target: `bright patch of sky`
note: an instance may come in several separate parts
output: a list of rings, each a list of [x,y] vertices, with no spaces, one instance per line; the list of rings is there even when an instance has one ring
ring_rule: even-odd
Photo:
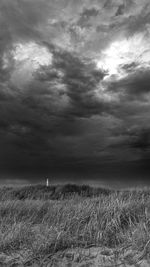
[[[29,82],[32,78],[32,74],[36,71],[42,66],[48,66],[52,64],[52,55],[48,50],[46,47],[40,45],[35,43],[36,42],[31,42],[27,43],[23,43],[25,44],[17,43],[14,47],[14,49],[11,54],[14,61],[14,69],[11,76],[11,80],[15,86],[20,87]],[[8,67],[10,63],[9,58],[9,56],[7,59],[7,55],[4,55],[4,68]]]
[[[14,59],[18,62],[29,60],[31,64],[33,68],[33,69],[37,69],[38,67],[46,65],[47,66],[52,63],[52,55],[46,48],[39,45],[35,43],[31,42],[30,43],[24,44],[17,44],[14,51],[13,50],[13,55]]]
[[[149,42],[148,38],[141,34],[137,34],[130,38],[112,42],[109,47],[102,51],[99,59],[95,61],[98,69],[102,69],[108,72],[108,76],[106,76],[106,78],[112,76],[112,75],[116,75],[116,77],[121,78],[125,77],[128,73],[126,72],[126,68],[123,68],[123,66],[128,65],[135,63],[137,67],[136,68],[146,67],[150,67],[150,49]],[[134,67],[134,72],[135,70],[135,65]]]

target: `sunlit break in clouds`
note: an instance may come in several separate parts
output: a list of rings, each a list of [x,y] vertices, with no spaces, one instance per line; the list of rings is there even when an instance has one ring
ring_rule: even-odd
[[[108,76],[115,75],[118,77],[116,78],[122,78],[128,75],[128,71],[124,68],[125,65],[130,66],[134,62],[135,65],[133,71],[134,71],[140,68],[149,68],[150,66],[150,54],[149,41],[150,41],[149,37],[147,38],[140,33],[141,34],[135,34],[131,37],[117,41],[112,42],[106,49],[101,51],[101,55],[99,60],[96,60],[96,62],[97,68],[102,69],[106,71]]]
[[[117,187],[145,185],[149,185],[150,167],[150,42],[150,4],[148,0],[104,0],[100,1],[96,0],[73,1],[26,0],[0,0],[0,24],[1,28],[0,35],[0,174],[1,184],[5,181],[36,182],[42,181],[43,177],[51,177],[51,182],[74,182]]]
[[[33,69],[35,70],[41,66],[45,66],[44,65],[48,66],[52,61],[52,56],[45,47],[40,47],[38,44],[34,43],[28,43],[26,44],[17,44],[15,47],[14,51],[12,52],[13,58],[14,58],[16,62],[20,62],[29,61],[32,66]]]

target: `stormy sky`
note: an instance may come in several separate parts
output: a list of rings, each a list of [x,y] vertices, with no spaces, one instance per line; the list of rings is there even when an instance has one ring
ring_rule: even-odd
[[[47,176],[54,182],[66,181],[81,182],[87,182],[91,184],[126,186],[142,184],[149,185],[150,167],[150,4],[149,0],[32,0],[0,0],[0,174],[1,182],[8,181],[40,181]]]

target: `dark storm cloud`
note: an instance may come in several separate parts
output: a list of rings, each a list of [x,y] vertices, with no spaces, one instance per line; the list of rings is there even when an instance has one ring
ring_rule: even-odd
[[[55,173],[63,171],[72,170],[77,173],[88,173],[91,169],[91,174],[95,172],[97,176],[100,169],[104,174],[103,165],[108,163],[112,172],[111,165],[126,161],[142,160],[149,157],[149,97],[149,67],[133,60],[132,62],[125,62],[118,67],[127,75],[121,78],[116,78],[112,76],[108,79],[109,73],[102,68],[97,67],[96,62],[107,48],[115,41],[119,41],[134,34],[140,33],[143,37],[148,36],[149,22],[149,8],[148,1],[99,1],[95,0],[77,1],[20,0],[22,1],[1,0],[0,5],[0,24],[1,28],[0,37],[0,166],[2,170],[31,171],[31,173],[48,173],[52,169]],[[47,63],[48,56],[52,59]],[[33,55],[36,49],[38,55]]]
[[[128,18],[127,29],[129,34],[131,35],[135,33],[140,32],[146,28],[147,28],[150,23],[150,4],[146,2],[142,7],[140,12],[138,16],[134,16],[132,15]]]
[[[116,16],[119,16],[124,14],[125,5],[123,4],[122,6],[121,4],[118,8],[117,13],[116,11]]]
[[[48,1],[42,1],[38,0],[35,2],[34,0],[28,1],[29,0],[25,1],[24,0],[20,1],[13,1],[13,2],[9,0],[4,1],[2,0],[0,4],[0,8],[1,12],[0,15],[1,25],[3,25],[3,30],[1,33],[1,40],[5,42],[9,45],[8,41],[9,39],[12,43],[13,42],[19,39],[33,39],[37,37],[39,38],[40,32],[40,26],[45,22],[50,10],[51,4],[48,3]]]
[[[150,129],[142,129],[140,133],[136,136],[134,142],[133,141],[132,146],[142,151],[142,152],[146,152],[145,151],[150,153]]]
[[[62,1],[59,3],[56,1],[51,2],[38,0],[38,1],[12,1],[7,0],[5,1],[1,1],[1,23],[3,30],[1,33],[1,37],[2,43],[9,45],[14,41],[23,39],[26,40],[30,40],[34,39],[38,41],[43,41],[45,40],[54,42],[59,40],[61,46],[63,42],[61,36],[64,40],[64,44],[68,38],[66,45],[75,44],[70,43],[68,29],[74,25],[74,27],[79,26],[78,31],[75,33],[82,38],[78,41],[88,42],[90,37],[93,37],[93,46],[96,41],[96,38],[102,41],[101,36],[101,32],[98,37],[94,32],[94,28],[101,24],[107,24],[111,26],[115,21],[116,12],[124,7],[125,11],[125,15],[133,18],[137,18],[136,15],[146,8],[147,1],[143,1],[142,5],[138,0],[136,4],[134,1],[126,1],[126,5],[121,1],[103,1],[99,2],[95,1],[81,1],[80,3],[76,1]],[[85,22],[93,29],[89,32],[85,32],[85,36],[81,36],[80,26],[82,27]],[[116,23],[124,23],[124,17],[122,13]],[[105,38],[105,43],[109,38],[109,31]],[[142,13],[144,18],[145,18],[145,14]],[[142,23],[139,22],[139,27]]]
[[[124,97],[128,99],[129,100],[130,98],[134,99],[138,99],[142,101],[146,101],[147,99],[147,94],[149,94],[150,90],[150,80],[149,69],[145,69],[137,70],[136,72],[132,73],[133,69],[134,71],[136,67],[136,63],[133,63],[129,65],[125,65],[124,67],[129,74],[128,75],[128,76],[115,82],[111,82],[109,90],[114,91],[122,92]],[[131,75],[130,73],[131,71]]]
[[[88,9],[84,9],[80,15],[80,17],[78,21],[78,25],[81,27],[89,27],[91,26],[90,19],[94,17],[94,20],[97,15],[98,17],[99,11],[99,10],[93,7],[94,8]]]
[[[53,63],[52,67],[45,67],[41,69],[36,73],[35,80],[31,85],[27,94],[32,95],[33,100],[31,102],[32,106],[35,100],[36,103],[36,98],[39,94],[40,103],[42,103],[42,96],[45,97],[44,101],[46,102],[46,97],[49,97],[48,102],[52,104],[46,108],[50,112],[51,107],[52,109],[55,102],[56,102],[54,114],[58,112],[58,116],[60,116],[60,112],[68,118],[74,117],[87,117],[91,116],[95,114],[100,114],[105,109],[105,105],[102,101],[98,100],[95,96],[95,92],[96,88],[99,84],[106,74],[100,70],[97,70],[95,66],[89,59],[85,58],[80,59],[77,55],[73,55],[68,52],[60,52],[55,52],[53,55]],[[63,100],[69,102],[64,109],[60,111],[60,109],[63,104]],[[47,106],[43,104],[43,109]],[[60,102],[62,98],[62,105]],[[57,102],[58,104],[58,109],[57,108]]]
[[[71,113],[75,115],[77,115],[81,117],[94,115],[94,113],[100,112],[102,102],[101,105],[94,96],[94,91],[99,83],[104,77],[105,73],[99,70],[96,70],[95,66],[92,63],[80,60],[78,57],[73,56],[69,53],[64,53],[59,55],[56,58],[56,62],[54,62],[54,66],[62,71],[64,75],[62,79],[62,83],[66,85],[67,92],[66,93],[70,100],[71,107],[70,112]],[[95,109],[99,109],[99,111],[97,110]]]

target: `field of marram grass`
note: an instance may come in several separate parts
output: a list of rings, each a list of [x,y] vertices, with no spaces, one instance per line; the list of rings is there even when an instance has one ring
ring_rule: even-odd
[[[94,266],[94,265],[81,265],[82,261],[82,255],[79,255],[75,265],[73,257],[66,252],[71,251],[78,251],[78,253],[95,248],[100,248],[103,255],[108,256],[112,252],[119,257],[124,250],[124,260],[131,265],[131,263],[135,264],[139,261],[149,256],[150,248],[150,190],[133,190],[116,192],[114,191],[100,190],[99,195],[95,194],[88,196],[81,190],[80,194],[67,191],[67,195],[64,194],[54,199],[54,194],[52,199],[39,194],[40,197],[34,194],[31,187],[27,187],[16,190],[24,190],[26,197],[19,199],[18,194],[14,195],[15,189],[5,188],[1,189],[0,213],[0,266]],[[63,259],[68,257],[68,261],[62,265]],[[61,258],[61,263],[55,264],[59,257]],[[106,265],[95,265],[97,267]],[[132,265],[136,267],[141,265]],[[41,191],[44,192],[43,186]],[[49,189],[45,188],[45,191]]]

